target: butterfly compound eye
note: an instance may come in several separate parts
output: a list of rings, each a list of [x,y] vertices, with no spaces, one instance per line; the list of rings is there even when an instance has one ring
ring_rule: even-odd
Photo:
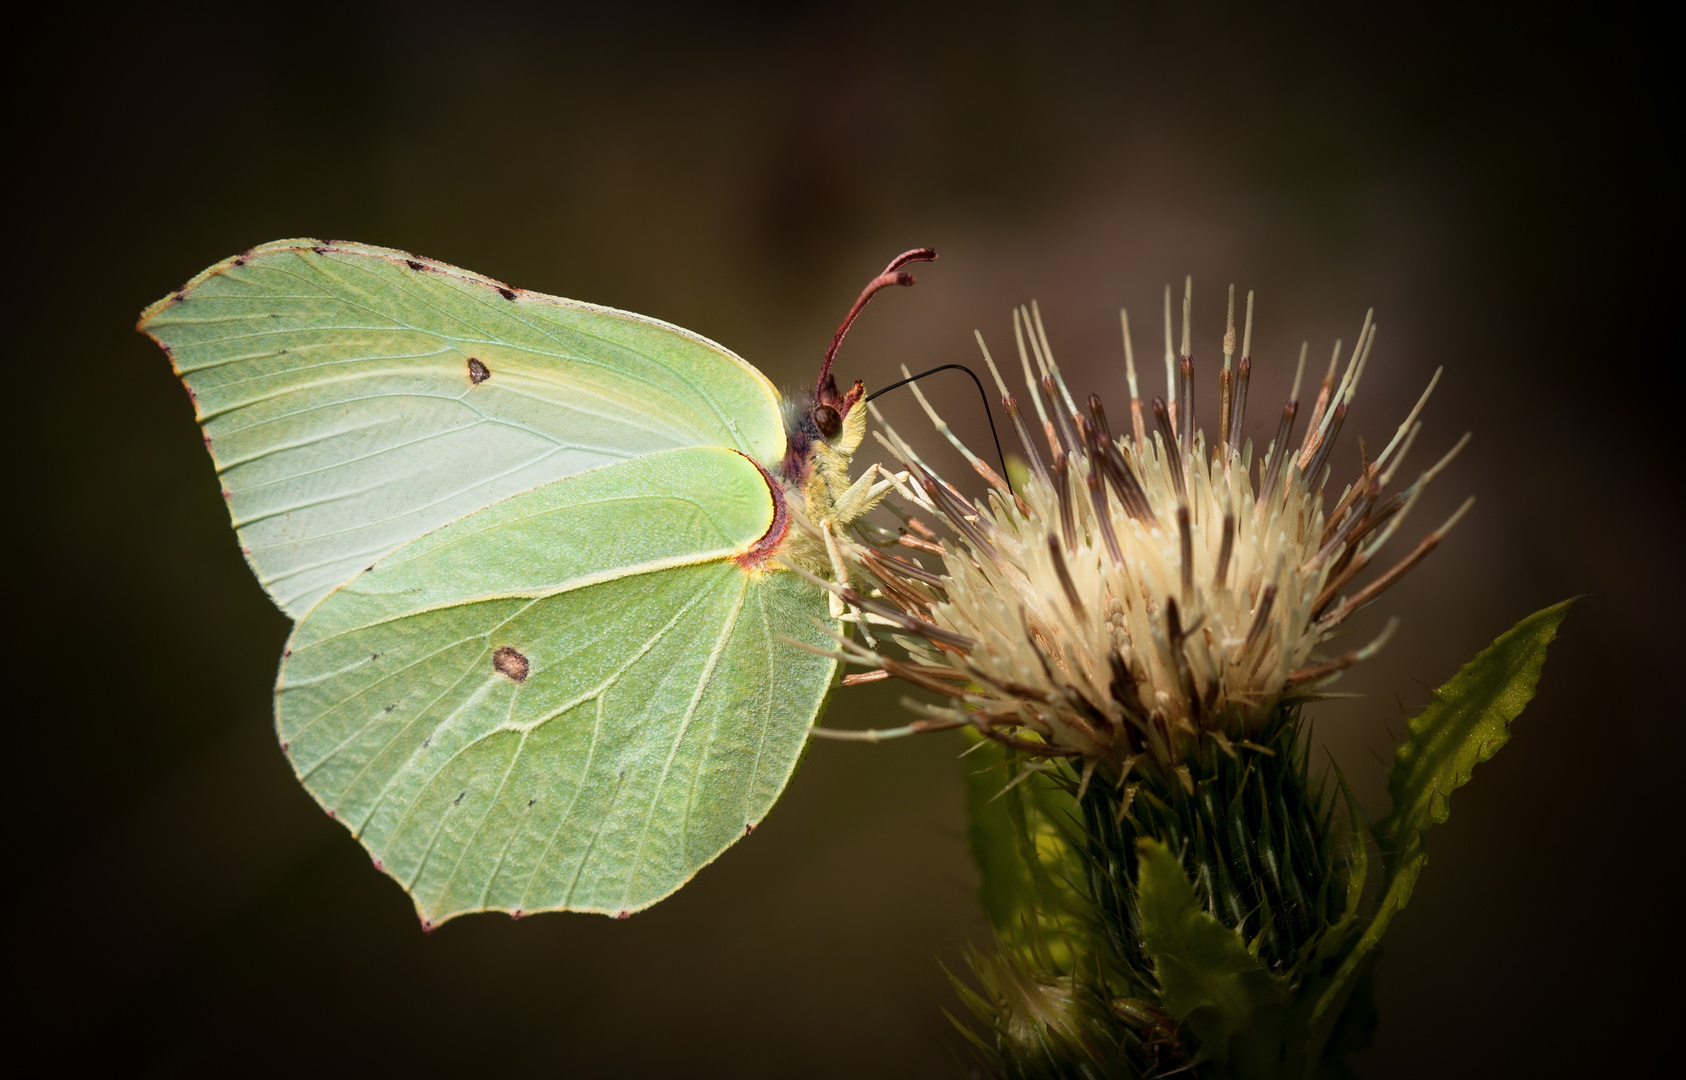
[[[834,407],[828,404],[821,403],[814,406],[811,413],[812,418],[817,429],[827,439],[835,438],[840,432],[842,425],[842,418],[840,412]]]

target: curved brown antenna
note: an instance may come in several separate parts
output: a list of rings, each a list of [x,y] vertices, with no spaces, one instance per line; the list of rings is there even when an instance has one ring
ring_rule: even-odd
[[[938,256],[934,249],[920,248],[904,252],[889,263],[885,270],[866,285],[837,330],[826,353],[816,385],[816,395],[820,396],[827,383],[836,354],[844,337],[852,324],[873,296],[879,291],[892,285],[910,286],[916,283],[915,276],[899,269],[909,263],[935,260]]]

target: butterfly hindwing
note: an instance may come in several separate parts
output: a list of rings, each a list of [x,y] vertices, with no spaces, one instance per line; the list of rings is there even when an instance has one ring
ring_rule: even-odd
[[[276,603],[296,619],[333,588],[404,543],[517,492],[613,462],[681,446],[736,448],[762,462],[779,462],[785,449],[776,391],[760,372],[719,345],[677,327],[633,314],[514,289],[472,273],[387,248],[291,239],[267,244],[213,267],[144,312],[140,327],[163,345],[192,394],[247,558]]]
[[[380,865],[407,888],[429,923],[473,910],[634,912],[671,893],[761,819],[783,789],[833,681],[834,662],[788,643],[831,644],[814,620],[825,611],[824,594],[794,573],[746,569],[735,560],[772,525],[774,502],[758,467],[733,450],[702,448],[668,451],[578,474],[502,501],[408,544],[323,599],[295,629],[278,683],[277,725],[288,755],[311,794],[354,832]]]

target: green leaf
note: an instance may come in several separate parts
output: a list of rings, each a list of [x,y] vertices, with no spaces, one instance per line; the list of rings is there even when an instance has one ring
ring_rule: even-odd
[[[1336,1014],[1332,1029],[1323,1039],[1320,1056],[1312,1059],[1309,1072],[1313,1080],[1356,1080],[1356,1076],[1346,1062],[1348,1054],[1360,1053],[1369,1048],[1378,1019],[1374,996],[1375,959],[1381,955],[1381,950],[1373,950],[1357,972],[1346,1005]]]
[[[1144,950],[1153,961],[1163,1006],[1173,1019],[1196,1035],[1205,1056],[1219,1063],[1228,1062],[1236,1076],[1275,1076],[1281,1057],[1282,1026],[1289,990],[1252,955],[1242,937],[1201,908],[1193,886],[1168,846],[1151,838],[1137,841],[1139,860],[1138,894]]]
[[[1470,779],[1474,766],[1489,759],[1509,739],[1509,727],[1535,694],[1547,649],[1573,601],[1567,600],[1531,615],[1504,634],[1435,692],[1428,707],[1409,723],[1409,737],[1398,748],[1388,781],[1394,809],[1375,826],[1375,836],[1386,860],[1387,873],[1376,913],[1333,979],[1325,986],[1311,1017],[1312,1030],[1326,1033],[1345,1006],[1363,966],[1393,918],[1407,904],[1426,860],[1426,830],[1448,818],[1450,794]]]
[[[1018,789],[1002,791],[1009,778],[1006,750],[968,728],[962,734],[973,747],[962,759],[968,824],[968,843],[980,875],[978,897],[985,914],[998,934],[1012,931],[1026,914],[1034,914],[1037,900],[1032,876],[1029,839],[1025,828],[1022,796]]]
[[[1012,785],[1014,761],[1004,748],[967,729],[965,736],[973,748],[963,757],[969,844],[980,873],[979,901],[990,923],[1004,942],[1014,943],[1031,927],[1053,932],[1066,928],[1067,916],[1081,909],[1083,901],[1073,885],[1081,881],[1082,865],[1060,827],[1061,814],[1069,818],[1073,803],[1068,791],[1034,776]]]
[[[632,912],[665,897],[758,823],[785,786],[832,682],[836,662],[799,649],[785,639],[831,645],[812,617],[826,610],[823,592],[791,572],[747,570],[733,559],[767,531],[774,504],[758,466],[733,449],[694,448],[667,451],[569,477],[499,502],[402,547],[316,604],[295,628],[277,685],[277,729],[300,780],[409,892],[426,923],[477,910]]]
[[[1393,810],[1376,825],[1376,835],[1393,873],[1413,859],[1420,859],[1424,835],[1429,827],[1448,819],[1450,794],[1469,780],[1475,765],[1492,757],[1509,739],[1509,727],[1534,695],[1548,648],[1574,600],[1567,600],[1529,616],[1497,639],[1434,694],[1429,706],[1409,723],[1410,736],[1398,748],[1388,779]]]

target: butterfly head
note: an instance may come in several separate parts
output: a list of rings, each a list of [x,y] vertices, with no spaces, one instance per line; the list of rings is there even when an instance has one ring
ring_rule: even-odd
[[[842,456],[844,468],[864,437],[867,410],[860,407],[865,395],[864,384],[858,380],[845,392],[839,391],[829,371],[821,379],[813,394],[799,403],[789,403],[785,419],[787,448],[781,471],[788,482],[799,487],[805,484],[816,468],[834,456]]]

